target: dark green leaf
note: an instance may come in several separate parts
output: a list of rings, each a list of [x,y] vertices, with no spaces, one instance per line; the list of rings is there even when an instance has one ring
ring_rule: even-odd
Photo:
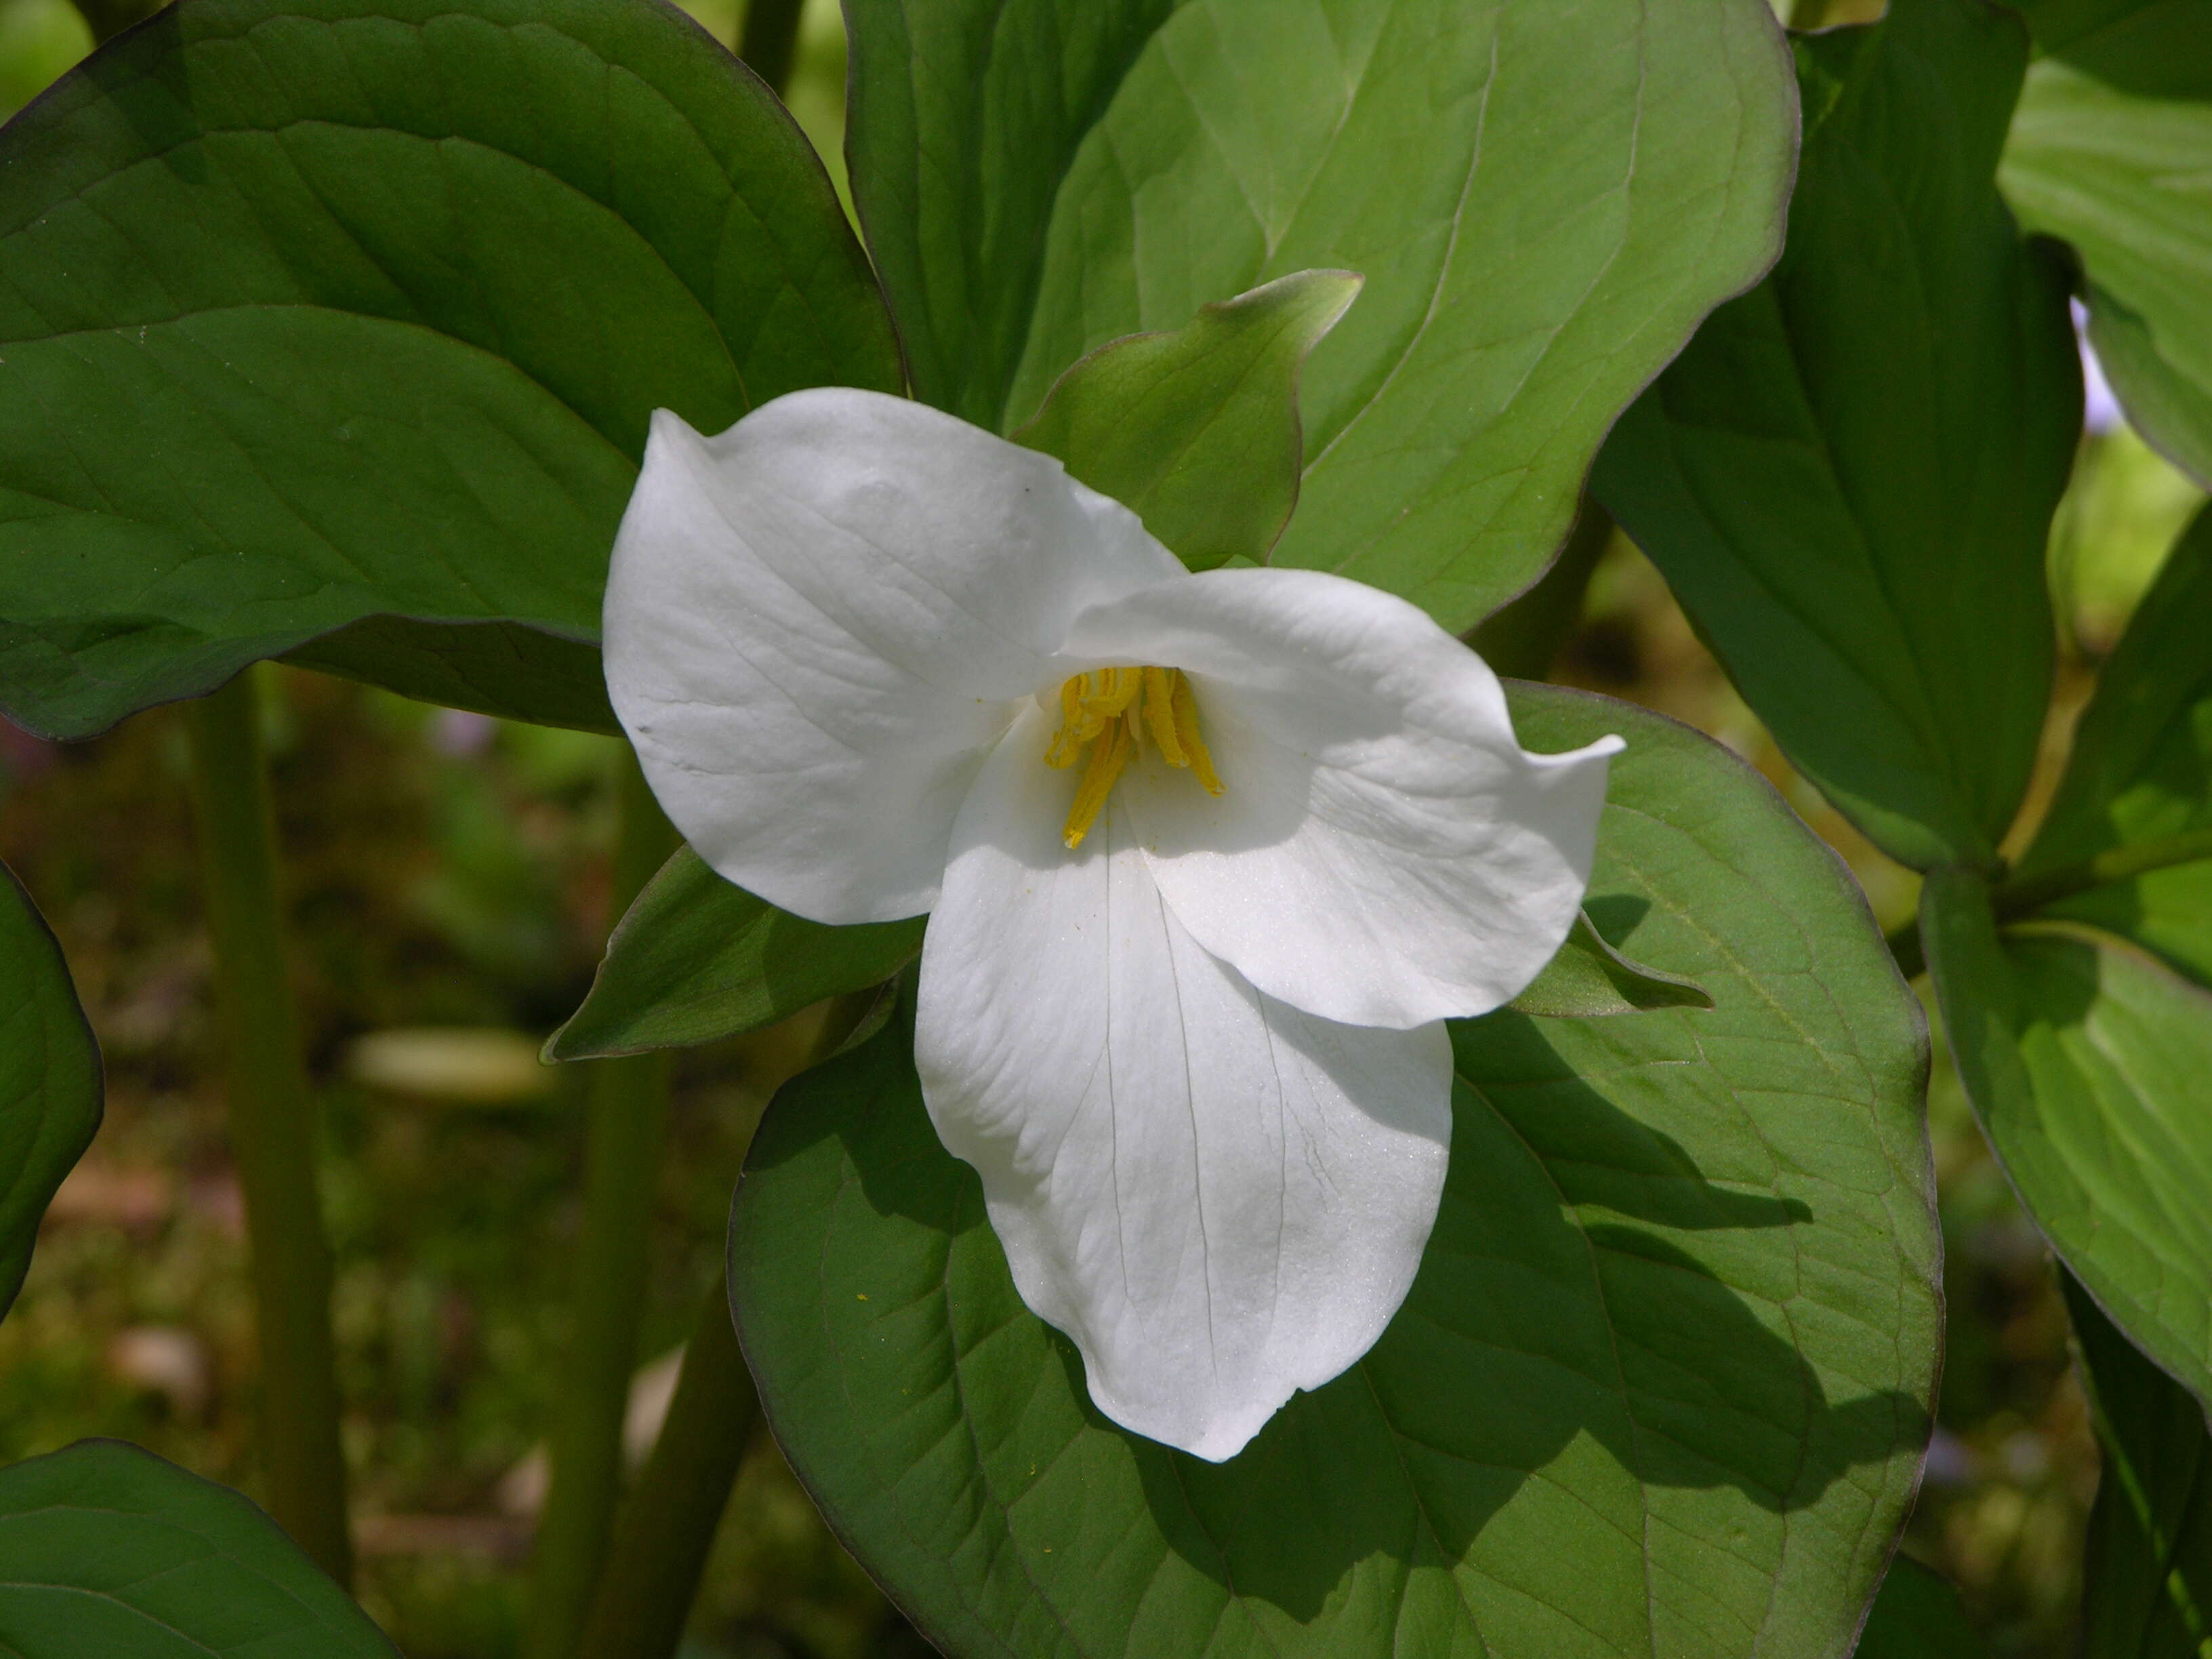
[[[2212,1640],[2212,1439],[2202,1403],[2133,1348],[2071,1274],[2061,1276],[2094,1408],[2104,1468],[2089,1527],[2082,1620],[2084,1659],[2200,1659]]]
[[[1893,1562],[1883,1581],[1856,1652],[1856,1659],[1984,1659],[1987,1650],[1964,1612],[1954,1588],[1944,1578],[1911,1559],[1900,1556]]]
[[[412,617],[392,681],[404,690],[469,681],[478,701],[567,720],[599,696],[581,650],[504,657],[477,636],[429,646],[430,624],[511,622],[576,642],[596,640],[605,559],[656,405],[714,431],[778,392],[825,381],[898,389],[898,356],[879,295],[817,162],[782,109],[721,47],[670,7],[571,0],[185,0],[100,50],[0,135],[0,705],[37,730],[81,736],[148,703],[204,692],[245,665],[374,616]],[[342,644],[351,672],[376,672],[376,658]],[[465,665],[423,674],[426,655]]]
[[[64,1450],[0,1469],[0,1650],[27,1659],[204,1659],[212,1655],[248,1659],[397,1659],[396,1651],[358,1607],[259,1510],[239,1495],[127,1444],[85,1440]]]
[[[1695,981],[1633,962],[1615,951],[1597,931],[1586,913],[1583,913],[1553,959],[1510,1006],[1521,1013],[1547,1017],[1595,1017],[1674,1007],[1713,1008],[1713,1000]]]
[[[2096,691],[2077,725],[2068,766],[2048,816],[2019,867],[2023,882],[2046,877],[2117,848],[2144,849],[2212,829],[2212,510],[2207,510],[2184,533],[2100,675]],[[2047,908],[2048,914],[2097,924],[2153,950],[2203,983],[2212,984],[2212,855],[2103,885]]]
[[[1342,1659],[1416,1651],[1572,1659],[1664,1653],[1807,1659],[1847,1653],[1910,1500],[1928,1427],[1936,1330],[1932,1192],[1921,1118],[1925,1030],[1848,877],[1765,785],[1723,750],[1665,720],[1604,700],[1534,687],[1516,693],[1516,726],[1532,747],[1557,750],[1621,731],[1590,909],[1624,945],[1698,976],[1718,1006],[1611,1020],[1537,1021],[1508,1012],[1457,1027],[1454,1146],[1443,1207],[1412,1296],[1373,1352],[1340,1380],[1293,1400],[1239,1457],[1212,1466],[1116,1430],[1089,1407],[1073,1347],[1021,1307],[969,1171],[941,1150],[921,1102],[906,1024],[784,1090],[764,1120],[732,1211],[731,1285],[740,1333],[785,1452],[842,1536],[930,1637],[955,1655],[1153,1655],[1249,1651]]]
[[[908,349],[918,396],[998,431],[1019,427],[1070,363],[1116,336],[1183,325],[1200,307],[1304,268],[1358,270],[1368,279],[1358,307],[1314,355],[1300,390],[1307,444],[1301,508],[1273,555],[1275,563],[1336,570],[1407,596],[1461,630],[1533,580],[1571,525],[1581,477],[1608,423],[1715,303],[1753,282],[1775,255],[1790,173],[1796,106],[1780,35],[1762,0],[1597,0],[1568,8],[1534,0],[854,0],[850,155],[854,195]]]
[[[1231,301],[1208,305],[1182,329],[1110,342],[1077,362],[1055,383],[1035,419],[1015,434],[1016,441],[1061,459],[1073,477],[1134,509],[1152,534],[1194,569],[1209,569],[1237,556],[1263,562],[1287,523],[1297,500],[1304,450],[1297,403],[1298,373],[1310,351],[1355,299],[1362,280],[1353,272],[1307,271],[1279,279]]]
[[[2212,306],[2206,302],[2207,270],[2212,270],[2212,183],[2204,161],[2212,146],[2212,0],[2030,0],[2023,7],[2041,55],[2027,77],[2004,157],[2002,185],[2026,225],[2071,242],[2085,264],[2092,337],[2122,404],[2144,435],[2202,483],[2212,484]]]
[[[824,998],[865,988],[890,977],[919,951],[926,919],[836,928],[787,914],[725,880],[687,847],[677,853],[647,886],[616,928],[586,1001],[546,1044],[547,1060],[572,1060],[699,1044],[764,1026]]]
[[[1998,933],[1984,878],[1968,870],[1941,870],[1929,874],[1922,898],[1921,933],[1959,1073],[1990,1142],[2031,1216],[2064,1261],[2133,1341],[2200,1397],[2212,1400],[2212,1115],[2203,1110],[2205,1079],[2212,1075],[2212,994],[2113,935],[2072,924],[2034,923]]]
[[[394,617],[374,617],[320,636],[284,656],[289,663],[384,686],[419,700],[532,723],[614,734],[621,730],[608,699],[597,647],[515,623],[427,624]]]
[[[27,1273],[41,1218],[56,1189],[91,1141],[101,1118],[104,1085],[97,1046],[79,1004],[64,955],[28,896],[7,867],[0,865],[0,1316],[10,1307]]]
[[[2027,59],[2019,19],[1978,0],[1897,0],[1884,22],[1799,40],[1809,124],[1784,259],[1759,289],[1720,311],[1620,424],[1595,475],[1597,493],[1654,561],[1793,763],[1883,849],[1912,866],[1989,860],[2019,805],[2037,750],[2049,693],[2052,628],[2044,576],[2045,541],[2080,432],[2079,374],[2057,261],[2024,248],[1992,183],[1998,153]]]

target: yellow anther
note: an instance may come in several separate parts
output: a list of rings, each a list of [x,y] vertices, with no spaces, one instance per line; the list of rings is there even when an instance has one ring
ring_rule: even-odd
[[[1063,830],[1064,845],[1071,850],[1079,846],[1085,838],[1135,748],[1129,723],[1117,720],[1109,729],[1101,733],[1091,745],[1091,757],[1083,776]]]
[[[1185,676],[1178,670],[1146,666],[1101,669],[1068,678],[1059,690],[1062,721],[1044,757],[1048,766],[1065,769],[1086,753],[1090,757],[1063,830],[1064,845],[1072,849],[1082,843],[1120,776],[1148,734],[1168,765],[1189,770],[1211,795],[1224,793],[1200,732],[1195,698]]]

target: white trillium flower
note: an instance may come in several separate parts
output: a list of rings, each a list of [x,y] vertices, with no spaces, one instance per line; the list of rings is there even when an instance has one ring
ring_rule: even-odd
[[[1452,1063],[1444,1019],[1486,1012],[1516,995],[1560,946],[1583,899],[1614,738],[1562,756],[1521,750],[1496,676],[1414,606],[1353,581],[1315,572],[1255,568],[1192,574],[1122,507],[1068,477],[1060,464],[916,402],[829,387],[784,396],[711,439],[660,411],[611,557],[604,641],[610,694],[658,798],[698,854],[726,878],[791,913],[833,925],[932,915],[921,963],[915,1058],[937,1133],[981,1175],[990,1218],[1026,1304],[1076,1342],[1098,1409],[1133,1431],[1217,1462],[1236,1454],[1293,1393],[1334,1378],[1374,1343],[1408,1291],[1437,1209],[1449,1151]]]

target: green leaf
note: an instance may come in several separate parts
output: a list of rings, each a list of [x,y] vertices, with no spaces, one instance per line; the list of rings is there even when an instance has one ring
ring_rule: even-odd
[[[1810,1658],[1847,1652],[1910,1501],[1927,1431],[1937,1327],[1932,1188],[1918,1110],[1927,1067],[1924,1028],[1846,874],[1762,781],[1716,745],[1656,716],[1578,693],[1520,688],[1514,711],[1524,742],[1553,750],[1621,732],[1589,908],[1621,943],[1710,987],[1717,1008],[1564,1023],[1504,1012],[1457,1026],[1454,1145],[1441,1214],[1409,1300],[1370,1354],[1334,1382],[1293,1400],[1235,1460],[1213,1466],[1117,1430],[1089,1407],[1073,1346],[1022,1308],[969,1170],[942,1151],[924,1110],[910,1056],[910,1014],[867,1046],[789,1085],[764,1119],[732,1209],[730,1282],[741,1336],[783,1449],[841,1535],[932,1639],[959,1656],[1465,1653],[1559,1659],[1665,1653]]]
[[[2093,1402],[2104,1468],[2089,1524],[2082,1618],[2084,1659],[2200,1659],[2212,1640],[2212,1438],[2201,1403],[2133,1348],[2071,1274],[2061,1277]]]
[[[2203,1400],[2212,1397],[2212,1115],[2202,1109],[2204,1079],[2212,1074],[2212,994],[2122,939],[2076,924],[2033,922],[1999,933],[1984,877],[1968,870],[1931,872],[1922,896],[1921,934],[1960,1075],[1989,1141],[2030,1215],[2065,1263],[2136,1345]]]
[[[2048,815],[2019,868],[2021,881],[2040,879],[2118,848],[2143,849],[2212,830],[2212,652],[2206,649],[2207,620],[2212,617],[2212,510],[2205,510],[2184,532],[2100,676],[2095,693],[2077,724],[2068,765]],[[2212,851],[2197,859],[2110,884],[2045,908],[2046,914],[2096,924],[2148,947],[2203,983],[2212,984]]]
[[[597,647],[512,623],[427,624],[394,617],[374,617],[350,624],[284,654],[286,662],[388,688],[416,699],[514,720],[613,734],[621,729],[608,699]]]
[[[1521,1013],[1546,1017],[1597,1017],[1676,1007],[1712,1009],[1713,999],[1692,980],[1644,966],[1623,956],[1607,942],[1585,913],[1581,913],[1559,952],[1534,981],[1509,1006]]]
[[[1301,509],[1273,554],[1276,564],[1333,569],[1409,597],[1460,631],[1532,581],[1570,527],[1583,475],[1607,425],[1715,303],[1753,283],[1778,252],[1796,109],[1781,37],[1762,0],[1681,0],[1657,9],[1624,0],[853,0],[849,155],[854,197],[908,349],[918,396],[994,430],[1018,428],[1068,365],[1111,338],[1182,325],[1202,306],[1305,268],[1357,270],[1367,277],[1358,306],[1313,355],[1300,386],[1307,447]]]
[[[0,1471],[0,1650],[33,1659],[201,1659],[211,1655],[251,1659],[397,1659],[396,1651],[361,1610],[259,1510],[240,1496],[125,1443],[88,1440]]]
[[[1279,279],[1231,301],[1208,305],[1182,329],[1113,341],[1074,364],[1055,383],[1036,417],[1013,434],[1017,441],[1062,459],[1073,477],[1134,510],[1153,535],[1194,569],[1210,569],[1239,556],[1263,562],[1289,520],[1297,496],[1304,452],[1297,404],[1298,373],[1311,349],[1340,319],[1358,294],[1362,279],[1349,271],[1305,271]]]
[[[670,7],[561,0],[185,0],[99,50],[0,135],[0,706],[52,735],[83,736],[148,703],[205,692],[246,665],[372,617],[409,617],[415,626],[334,646],[349,668],[416,690],[465,680],[501,709],[571,722],[600,695],[587,650],[503,653],[457,624],[516,623],[580,646],[596,641],[605,560],[656,405],[711,432],[781,392],[829,381],[897,390],[902,382],[888,315],[819,164],[781,107],[718,45]]]
[[[1856,1659],[1984,1659],[1987,1651],[1960,1602],[1956,1590],[1945,1578],[1911,1559],[1900,1556],[1893,1563],[1877,1595],[1856,1651]]]
[[[1992,184],[1998,154],[2027,61],[2027,40],[2017,17],[1977,0],[1896,0],[1884,22],[1799,40],[1808,125],[1784,258],[1759,290],[1715,313],[1688,349],[1623,419],[1600,459],[1594,487],[1654,562],[1795,765],[1884,850],[1911,866],[1989,860],[2020,804],[2037,750],[2051,677],[2052,625],[2044,572],[2045,539],[2081,429],[2078,369],[2057,258],[2024,247]]]
[[[2205,301],[2212,260],[2212,0],[2031,0],[2023,7],[2040,54],[2027,81],[2005,153],[2001,184],[2026,226],[2072,243],[2084,264],[2093,340],[2121,403],[2144,436],[2200,482],[2212,485],[2212,308]]]
[[[586,1001],[546,1043],[546,1059],[570,1061],[708,1042],[767,1025],[824,998],[866,988],[890,978],[919,951],[926,919],[840,927],[809,921],[781,910],[724,879],[687,847],[678,850],[648,884],[616,927]]]
[[[89,1145],[102,1116],[103,1082],[98,1048],[79,1004],[61,949],[13,872],[0,865],[0,1316],[10,1307],[27,1273],[41,1218],[59,1184]]]

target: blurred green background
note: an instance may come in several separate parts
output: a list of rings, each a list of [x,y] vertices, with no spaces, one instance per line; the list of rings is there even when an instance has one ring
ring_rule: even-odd
[[[498,1659],[513,1650],[564,1324],[581,1139],[578,1076],[539,1066],[536,1047],[582,995],[607,926],[614,744],[605,738],[504,725],[298,671],[264,670],[303,1016],[328,1124],[325,1178],[339,1264],[336,1304],[365,1603],[412,1659]],[[47,745],[0,723],[0,847],[57,927],[106,1056],[110,1102],[100,1136],[52,1207],[21,1300],[0,1330],[0,1462],[48,1451],[89,1433],[125,1437],[251,1493],[252,1380],[238,1193],[228,1155],[179,724],[155,709],[88,744]],[[1954,1579],[1998,1659],[2070,1652],[2081,1535],[2098,1464],[2047,1254],[1986,1152],[1940,1054],[1929,1115],[1942,1201],[1950,1323],[1938,1430],[1906,1550]],[[830,1536],[764,1436],[747,1462],[693,1622],[696,1659],[911,1655],[927,1650]],[[1795,777],[1696,638],[1654,568],[1618,537],[1599,562],[1553,678],[1650,705],[1705,730],[1759,767],[1854,866],[1885,927],[1911,915],[1917,878],[1875,854]],[[672,1354],[715,1268],[731,1185],[757,1114],[812,1038],[808,1017],[683,1059],[659,1198],[653,1282],[631,1425],[641,1456],[672,1378]],[[2065,655],[2033,811],[2039,809],[2096,669],[2201,494],[2122,426],[2089,434],[2050,550]],[[19,108],[90,46],[70,0],[0,0],[0,108]],[[835,0],[808,0],[790,104],[841,186],[844,43]],[[694,15],[726,41],[741,23],[742,0],[698,0]]]

